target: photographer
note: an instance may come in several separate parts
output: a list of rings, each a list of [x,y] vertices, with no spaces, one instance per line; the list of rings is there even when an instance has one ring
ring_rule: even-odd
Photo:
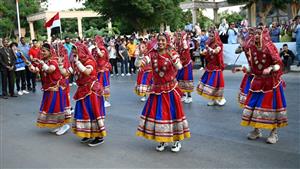
[[[273,43],[275,43],[279,42],[280,31],[280,27],[279,29],[277,22],[273,22],[271,27],[270,30],[270,35]]]
[[[288,46],[289,45],[285,44],[284,43],[283,48],[280,49],[280,56],[282,59],[284,66],[284,70],[286,73],[290,70],[290,66],[294,61],[295,57],[294,53],[290,50],[289,51]]]

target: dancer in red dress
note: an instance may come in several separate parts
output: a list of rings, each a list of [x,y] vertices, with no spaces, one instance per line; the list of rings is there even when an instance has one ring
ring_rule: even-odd
[[[105,48],[103,38],[97,35],[96,34],[95,39],[96,47],[92,49],[92,54],[96,60],[97,64],[97,75],[99,83],[103,86],[104,90],[105,104],[104,102],[105,107],[107,107],[111,106],[110,101],[109,103],[110,91],[110,72],[112,68],[112,67],[109,61],[109,55],[107,49]]]
[[[250,69],[254,76],[252,80],[249,92],[246,99],[241,123],[242,126],[251,126],[255,129],[248,134],[248,139],[254,140],[262,137],[261,129],[266,129],[271,130],[270,134],[266,141],[268,143],[273,144],[277,142],[278,140],[277,128],[286,127],[288,119],[287,120],[286,102],[284,94],[283,88],[285,84],[281,78],[282,74],[283,66],[282,62],[276,47],[272,42],[267,29],[257,28],[255,34],[255,43],[254,43],[246,49],[246,51],[250,57]]]
[[[150,92],[151,91],[152,79],[153,76],[151,64],[145,64],[147,65],[142,64],[139,68],[138,71],[137,80],[134,91],[137,95],[142,97],[141,100],[143,102],[147,100],[147,96]],[[136,53],[137,57],[141,57],[144,56],[153,49],[151,46],[152,45],[146,45],[146,42],[141,42],[136,51]],[[141,51],[145,51],[143,53],[139,52]],[[147,46],[150,46],[150,48],[145,47]]]
[[[137,58],[135,65],[139,68],[141,64],[151,64],[153,72],[153,81],[151,93],[143,109],[138,128],[137,135],[161,143],[156,148],[157,151],[163,151],[167,145],[168,142],[173,142],[171,149],[174,153],[180,151],[181,147],[180,141],[190,137],[190,132],[181,101],[181,97],[182,93],[179,87],[176,79],[177,71],[182,68],[182,64],[180,62],[179,56],[176,51],[169,48],[170,40],[166,34],[159,34],[157,38],[158,42],[158,48],[152,51],[146,56],[141,56]]]
[[[240,71],[244,72],[244,76],[241,82],[240,86],[240,90],[238,96],[238,102],[241,108],[242,107],[243,109],[245,102],[246,98],[250,88],[251,82],[254,76],[251,72],[250,67],[249,65],[251,64],[250,59],[249,53],[246,52],[249,47],[254,43],[254,30],[253,28],[249,28],[249,36],[244,39],[242,39],[241,45],[237,48],[235,52],[236,54],[240,54],[243,52],[245,52],[245,55],[248,62],[248,64],[241,67],[234,67],[233,69],[233,73]]]
[[[177,51],[179,54],[180,58],[183,68],[179,70],[178,69],[177,78],[178,82],[181,90],[186,93],[183,98],[182,101],[183,101],[188,104],[192,102],[191,92],[192,92],[194,88],[193,79],[193,63],[190,54],[189,42],[187,40],[187,34],[186,32],[182,32],[177,34]]]
[[[226,102],[225,98],[224,97],[224,82],[223,71],[225,67],[224,65],[223,56],[223,45],[218,34],[218,33],[213,30],[209,32],[209,38],[207,42],[206,43],[206,49],[203,50],[203,55],[204,55],[207,62],[207,64],[205,68],[205,71],[200,80],[197,89],[199,95],[203,96],[203,97],[211,100],[212,101],[208,102],[208,106],[218,105],[223,106]]]
[[[78,87],[76,92],[73,98],[76,100],[73,123],[72,128],[73,132],[78,136],[82,138],[81,141],[83,143],[88,143],[89,146],[96,146],[102,144],[105,140],[102,138],[106,136],[106,132],[104,124],[105,117],[105,113],[103,92],[103,88],[98,81],[97,76],[97,72],[96,68],[97,64],[95,60],[85,45],[78,42],[72,48],[72,54],[74,58],[74,62],[72,62],[72,69],[68,70],[62,67],[60,67],[62,73],[65,74],[73,73]]]
[[[40,59],[36,59],[34,66],[25,59],[30,71],[34,73],[39,73],[41,77],[42,87],[43,92],[44,90],[42,102],[40,108],[40,110],[37,121],[37,126],[43,128],[53,128],[52,132],[56,133],[57,135],[61,135],[65,133],[70,127],[61,127],[70,122],[70,117],[67,112],[66,114],[65,107],[64,93],[60,84],[62,77],[58,66],[57,56],[54,49],[48,43],[44,43],[38,57]]]

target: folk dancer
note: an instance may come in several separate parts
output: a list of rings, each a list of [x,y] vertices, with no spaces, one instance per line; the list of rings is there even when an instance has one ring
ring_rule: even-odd
[[[255,29],[251,28],[249,29],[249,33],[247,37],[244,38],[246,39],[241,39],[241,45],[237,48],[235,52],[236,54],[240,54],[243,52],[245,52],[246,59],[247,59],[248,63],[247,65],[242,65],[242,67],[234,67],[232,71],[233,71],[233,73],[240,71],[241,71],[244,73],[244,77],[243,78],[240,85],[240,90],[238,96],[238,102],[241,108],[243,108],[245,103],[246,98],[250,88],[251,82],[254,76],[251,72],[250,70],[250,66],[248,65],[251,65],[250,57],[246,51],[254,42],[254,30]]]
[[[81,141],[83,143],[88,143],[88,145],[92,147],[104,143],[104,137],[106,136],[106,132],[104,124],[105,117],[105,113],[103,92],[103,88],[98,81],[97,76],[97,69],[96,71],[97,64],[95,60],[85,45],[79,42],[77,42],[72,48],[72,54],[75,60],[71,64],[73,69],[65,69],[63,65],[63,61],[60,61],[60,71],[64,74],[68,74],[73,73],[78,87],[74,96],[73,97],[76,101],[74,114],[74,118],[72,126],[73,133],[82,138]],[[59,60],[63,60],[62,58]]]
[[[110,93],[110,72],[112,68],[112,67],[109,61],[109,55],[107,49],[105,48],[103,38],[97,35],[95,38],[95,41],[96,47],[92,49],[92,54],[94,57],[97,63],[97,75],[99,83],[103,86],[104,90],[104,92],[105,104],[104,102],[105,107],[110,107],[111,105],[109,101]]]
[[[53,133],[60,135],[64,134],[71,127],[67,125],[65,128],[64,125],[70,123],[70,116],[66,113],[65,108],[64,93],[62,88],[60,85],[60,81],[62,80],[62,76],[60,72],[57,57],[55,51],[50,44],[46,43],[42,45],[42,48],[39,54],[39,59],[34,59],[35,65],[31,64],[24,56],[23,59],[28,66],[29,70],[34,73],[39,73],[41,77],[43,96],[37,121],[37,126],[41,128],[51,128]]]
[[[177,70],[183,68],[178,55],[175,50],[169,49],[170,40],[166,34],[159,34],[157,38],[158,44],[157,49],[151,52],[146,56],[138,57],[135,64],[138,68],[142,64],[151,64],[153,72],[153,82],[151,92],[140,117],[140,122],[138,128],[137,135],[153,141],[159,142],[159,144],[156,148],[157,151],[164,151],[168,142],[173,142],[171,149],[174,152],[179,152],[182,146],[180,141],[190,137],[190,132],[181,101],[182,92],[178,86],[178,83],[176,79]]]
[[[179,42],[178,43],[177,51],[179,54],[181,63],[182,63],[183,68],[179,70],[178,69],[177,77],[176,77],[178,82],[179,88],[185,93],[182,99],[182,101],[183,101],[188,104],[192,102],[191,92],[192,92],[194,88],[193,79],[193,62],[192,62],[190,53],[189,44],[187,38],[187,33],[185,32],[180,32],[177,37]]]
[[[150,92],[151,91],[152,79],[153,75],[152,68],[151,64],[141,64],[138,70],[138,72],[136,84],[134,89],[135,93],[139,96],[141,96],[141,101],[143,102],[147,100],[147,96]],[[153,48],[150,43],[146,44],[146,42],[141,42],[136,51],[137,58],[138,57],[143,57],[149,51],[153,50]],[[144,51],[144,53],[142,53],[139,51]]]
[[[272,144],[276,143],[278,140],[277,128],[285,127],[288,123],[286,107],[286,102],[283,89],[285,85],[284,81],[281,78],[283,67],[282,62],[276,47],[272,42],[267,29],[257,28],[255,34],[255,43],[248,48],[247,52],[250,57],[250,69],[254,76],[252,80],[249,92],[246,99],[242,117],[241,126],[251,126],[255,129],[248,134],[248,139],[254,140],[262,137],[261,129],[266,129],[271,130],[270,134],[265,142]]]
[[[205,57],[207,64],[205,68],[205,71],[201,78],[197,87],[198,94],[210,100],[212,100],[206,105],[211,106],[217,105],[221,106],[225,105],[226,101],[224,97],[224,82],[223,71],[225,67],[224,65],[223,56],[223,45],[217,32],[213,31],[210,31],[208,40],[206,43],[206,49],[204,49],[202,53]]]

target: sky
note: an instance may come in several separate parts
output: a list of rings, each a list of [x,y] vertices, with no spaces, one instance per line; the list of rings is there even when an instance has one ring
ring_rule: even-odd
[[[83,5],[84,0],[81,2],[76,2],[76,0],[49,0],[48,9],[50,11],[59,11],[71,9],[81,8],[83,7],[82,3]],[[230,13],[231,12],[239,12],[241,6],[234,6],[232,7],[222,8],[218,11],[219,13],[228,9]],[[203,14],[211,19],[213,19],[213,9],[206,9]]]

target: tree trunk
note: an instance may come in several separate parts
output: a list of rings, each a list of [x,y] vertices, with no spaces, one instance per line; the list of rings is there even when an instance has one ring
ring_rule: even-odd
[[[260,18],[261,16],[261,21],[265,26],[266,22],[266,17],[269,13],[273,6],[271,3],[267,4],[266,6],[264,10],[263,8],[264,12],[260,11],[259,14]]]
[[[291,1],[291,5],[292,17],[293,19],[296,15],[297,16],[299,8],[300,8],[300,4],[296,3],[298,2],[293,1],[292,3]]]

